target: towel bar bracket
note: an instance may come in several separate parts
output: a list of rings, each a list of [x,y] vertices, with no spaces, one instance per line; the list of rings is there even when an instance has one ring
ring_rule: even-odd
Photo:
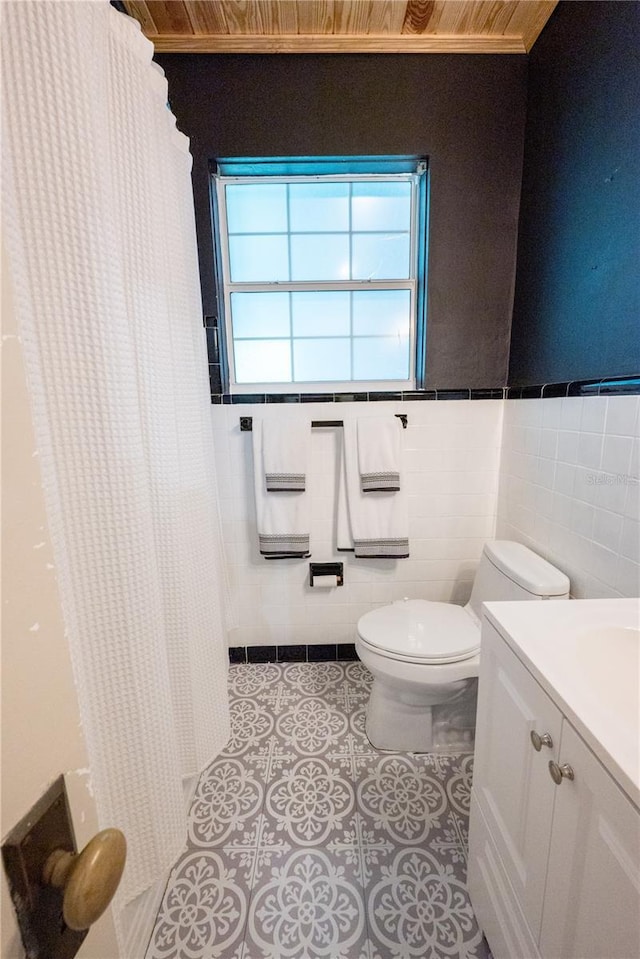
[[[344,423],[343,420],[315,420],[311,422],[311,428],[343,427]],[[249,416],[240,417],[240,431],[244,432],[248,431],[252,431],[252,426],[253,418]],[[397,418],[401,421],[403,428],[407,428],[408,419],[406,414],[395,414]]]

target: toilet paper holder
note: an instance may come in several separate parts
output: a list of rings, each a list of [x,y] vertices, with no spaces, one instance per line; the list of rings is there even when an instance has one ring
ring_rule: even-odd
[[[342,586],[344,581],[343,570],[343,562],[328,562],[326,563],[309,563],[309,583],[310,587],[314,587],[314,577],[336,576],[336,586]]]

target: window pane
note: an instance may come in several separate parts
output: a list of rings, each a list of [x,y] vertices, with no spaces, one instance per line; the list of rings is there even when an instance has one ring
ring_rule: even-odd
[[[292,293],[292,300],[293,336],[350,336],[350,292],[343,292],[316,292]]]
[[[290,184],[290,229],[294,232],[323,232],[349,230],[349,183],[306,183],[306,184]]]
[[[234,342],[235,373],[236,383],[258,383],[291,382],[290,340],[242,340]]]
[[[312,339],[294,340],[293,346],[294,352],[294,381],[342,381],[351,379],[350,352],[350,340],[345,338],[333,339]]]
[[[244,185],[226,185],[226,196],[227,225],[229,233],[274,233],[287,231],[287,209],[286,186],[278,184],[248,184]]]
[[[288,256],[286,236],[229,236],[230,273],[232,282],[239,282],[288,280]]]
[[[355,336],[370,335],[393,335],[408,336],[410,329],[410,316],[411,296],[409,290],[384,290],[380,291],[353,292],[353,332]]]
[[[357,231],[405,231],[410,229],[411,211],[411,184],[407,182],[363,182],[353,184],[352,215],[352,230]]]
[[[289,300],[289,293],[283,292],[265,293],[231,293],[231,313],[234,338],[279,337],[288,337],[290,333]]]
[[[409,278],[410,258],[410,245],[409,234],[401,233],[391,234],[353,234],[352,241],[352,279],[404,279]]]
[[[354,362],[354,380],[406,380],[409,376],[409,337],[358,337],[353,340]]]
[[[284,167],[267,178],[258,176],[261,161],[252,160],[246,176],[221,181],[220,224],[227,232],[219,238],[223,246],[223,272],[231,369],[238,391],[251,391],[251,384],[295,384],[295,390],[316,383],[330,390],[338,383],[408,381],[413,362],[410,348],[414,335],[416,288],[415,257],[420,239],[414,235],[414,178],[396,179],[386,166],[382,178],[364,179],[354,172],[343,177],[338,159],[332,182],[314,173],[299,177]]]
[[[295,281],[310,280],[324,281],[349,279],[349,237],[345,234],[298,235],[291,235],[291,279]]]

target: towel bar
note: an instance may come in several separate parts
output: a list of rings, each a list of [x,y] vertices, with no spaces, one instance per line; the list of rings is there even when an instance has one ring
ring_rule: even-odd
[[[311,422],[311,428],[328,427],[343,427],[344,423],[343,420],[315,420]],[[240,417],[240,431],[252,431],[252,417],[248,416],[249,417]],[[406,429],[408,420],[407,414],[395,414],[401,421],[404,429]]]

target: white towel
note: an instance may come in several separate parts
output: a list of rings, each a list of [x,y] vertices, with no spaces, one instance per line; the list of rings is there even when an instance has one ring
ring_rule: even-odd
[[[260,553],[268,559],[301,558],[309,556],[310,528],[308,505],[308,494],[304,492],[267,492],[265,477],[263,449],[263,423],[259,418],[253,417],[253,446],[254,480],[258,537]]]
[[[409,557],[408,513],[405,491],[365,493],[361,490],[358,464],[357,433],[356,423],[345,420],[343,432],[343,452],[338,491],[337,530],[337,547],[339,551],[354,550],[357,558],[405,558]]]
[[[400,490],[401,433],[402,429],[401,421],[394,415],[384,417],[365,418],[357,420],[357,438],[358,460],[361,489],[363,493],[385,491],[392,492]]]
[[[349,507],[347,495],[344,428],[343,437],[339,447],[340,460],[338,474],[337,509],[336,513],[337,525],[336,545],[339,552],[353,552],[354,550],[349,513]]]
[[[284,423],[273,420],[265,420],[262,424],[263,461],[266,487],[268,492],[291,491],[304,491],[306,486],[306,476],[308,467],[310,440],[310,420],[303,420],[292,423]]]

